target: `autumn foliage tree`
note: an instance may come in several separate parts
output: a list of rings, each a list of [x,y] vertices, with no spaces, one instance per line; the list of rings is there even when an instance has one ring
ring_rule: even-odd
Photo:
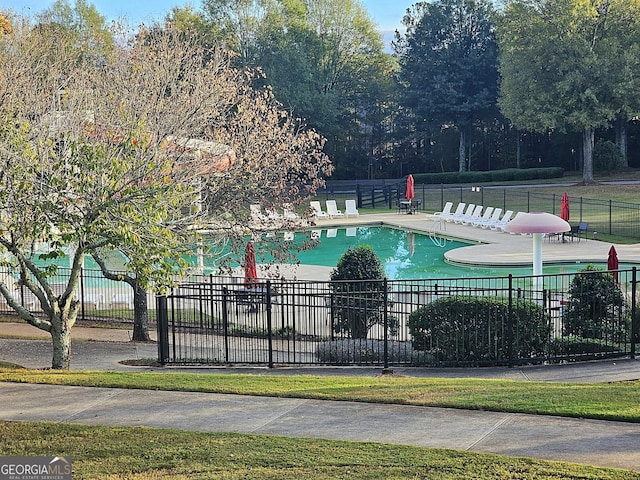
[[[323,138],[306,129],[280,109],[269,91],[253,91],[246,73],[230,68],[229,59],[222,51],[205,49],[190,41],[188,33],[161,26],[121,36],[115,31],[113,49],[99,48],[100,55],[91,54],[92,42],[77,42],[72,34],[58,25],[19,19],[19,26],[0,39],[0,159],[2,175],[0,190],[0,244],[6,264],[20,271],[18,283],[25,287],[45,316],[23,306],[9,276],[0,281],[0,293],[23,320],[51,334],[53,346],[52,368],[68,369],[71,356],[70,333],[81,306],[77,293],[83,261],[87,254],[106,263],[114,251],[123,255],[125,270],[142,290],[160,290],[173,283],[188,268],[183,258],[202,240],[199,232],[206,228],[222,235],[241,235],[248,226],[248,205],[255,197],[266,203],[299,202],[314,191],[332,167],[321,151]],[[69,257],[69,281],[62,285],[52,283],[57,270],[48,260]]]

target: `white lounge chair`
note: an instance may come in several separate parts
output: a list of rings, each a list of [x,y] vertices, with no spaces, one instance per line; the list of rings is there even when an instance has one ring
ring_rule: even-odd
[[[434,216],[440,217],[442,219],[446,218],[449,215],[451,215],[451,210],[453,206],[453,202],[446,202],[444,207],[442,211],[440,212],[434,212]]]
[[[462,203],[459,203],[454,212],[455,213],[450,213],[445,215],[443,211],[440,216],[441,218],[448,222],[453,222],[455,218],[460,216],[464,214],[464,210],[466,206],[466,203],[460,202]]]
[[[104,295],[97,293],[92,293],[83,295],[83,303],[85,307],[90,307],[96,310],[99,310],[100,305],[104,303]]]
[[[476,206],[470,215],[462,219],[462,224],[465,225],[470,225],[475,221],[480,218],[482,214],[483,206],[479,205],[476,205]]]
[[[251,204],[250,207],[250,212],[252,220],[258,222],[263,222],[269,220],[268,216],[262,213],[260,204]]]
[[[133,308],[133,295],[129,293],[117,293],[112,296],[110,307],[118,307],[122,308],[123,306],[129,308]]]
[[[296,220],[300,218],[300,217],[295,211],[292,205],[288,203],[284,204],[283,205],[283,218],[287,220]]]
[[[356,202],[356,201],[352,199],[347,199],[349,200],[345,200],[345,211],[344,213],[346,217],[353,216],[359,216],[359,213],[357,209]]]
[[[327,199],[326,204],[327,213],[330,218],[339,217],[343,217],[344,215],[342,211],[338,210],[337,205],[335,200],[328,200]]]
[[[498,221],[488,227],[493,230],[501,230],[500,226],[501,227],[504,227],[510,220],[513,214],[513,210],[507,210],[502,217]]]
[[[321,204],[320,201],[310,201],[310,206],[313,211],[313,215],[318,218],[325,218],[328,216],[326,212],[322,210]]]
[[[283,215],[279,214],[276,210],[270,209],[265,208],[265,212],[267,216],[268,220],[281,220],[284,218]]]
[[[485,229],[489,228],[499,222],[501,214],[502,214],[502,208],[495,208],[492,215],[491,215],[490,219],[480,224],[481,228]]]
[[[514,212],[510,210],[507,210],[504,215],[495,227],[496,228],[492,227],[493,230],[498,230],[502,232],[505,232],[505,228],[508,222],[511,221]]]
[[[471,221],[472,226],[477,227],[479,227],[490,219],[494,209],[493,207],[487,207],[481,217],[475,219]]]
[[[458,215],[454,215],[452,219],[454,223],[461,224],[465,219],[470,217],[472,214],[474,210],[476,205],[474,204],[468,204],[463,214]]]

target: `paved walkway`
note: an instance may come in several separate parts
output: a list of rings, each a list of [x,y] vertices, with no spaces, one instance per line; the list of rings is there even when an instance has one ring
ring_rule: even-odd
[[[640,471],[640,424],[518,414],[423,407],[211,394],[0,383],[0,419],[16,421],[58,421],[97,425],[139,425],[187,430],[249,433],[402,444],[555,460]],[[156,358],[156,345],[113,340],[127,336],[129,332],[77,328],[74,334],[72,369],[216,373],[249,373],[274,376],[291,374],[376,376],[381,374],[380,368],[230,368],[157,368],[146,366],[125,366],[121,360]],[[640,361],[629,359],[578,364],[505,368],[449,369],[421,368],[396,368],[394,374],[429,377],[462,378],[470,377],[540,381],[589,383],[640,379]],[[51,347],[49,340],[27,338],[0,338],[0,359],[35,368],[45,368],[50,365]],[[0,324],[0,333],[4,336],[33,336],[35,328],[18,324]]]

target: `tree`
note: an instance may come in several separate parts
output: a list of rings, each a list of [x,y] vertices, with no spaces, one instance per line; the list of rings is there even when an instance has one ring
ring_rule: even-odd
[[[332,159],[336,168],[336,176],[356,176],[365,170],[375,146],[371,146],[370,130],[380,125],[379,112],[384,111],[386,98],[380,98],[378,91],[387,93],[394,70],[394,62],[390,55],[384,53],[382,40],[364,7],[355,0],[233,0],[204,0],[203,10],[212,31],[221,32],[224,43],[237,51],[239,64],[260,68],[266,75],[260,82],[271,86],[277,99],[327,139],[325,151]],[[355,164],[354,158],[361,160]]]
[[[11,22],[7,16],[2,13],[0,13],[0,37],[4,35],[7,35],[13,33],[13,28]]]
[[[556,130],[582,133],[583,179],[585,184],[593,183],[593,153],[595,128],[608,126],[617,116],[638,112],[639,105],[636,93],[638,86],[637,62],[640,4],[637,0],[584,1],[580,0],[518,0],[508,5],[498,31],[501,54],[500,67],[502,79],[499,103],[503,112],[517,128],[543,132]]]
[[[331,272],[332,306],[333,329],[336,333],[345,332],[353,338],[361,339],[366,338],[369,331],[375,324],[384,325],[385,317],[386,295],[384,283],[384,273],[380,260],[370,246],[361,245],[347,251],[340,259],[335,269]],[[395,323],[387,328],[394,329]]]
[[[495,114],[498,88],[498,74],[497,67],[498,51],[494,33],[493,10],[490,3],[483,0],[440,0],[433,3],[422,2],[416,4],[408,11],[403,20],[407,30],[404,36],[397,32],[395,50],[400,60],[400,80],[404,87],[402,104],[413,114],[416,131],[424,131],[426,127],[438,129],[446,125],[455,125],[459,134],[459,172],[465,171],[467,156],[466,146],[469,133],[474,121],[490,118]]]
[[[101,50],[102,60],[97,64],[86,43],[78,43],[71,33],[51,23],[33,26],[25,19],[18,32],[0,39],[0,159],[3,178],[0,194],[2,217],[0,241],[6,262],[19,270],[19,282],[25,286],[44,312],[44,318],[20,305],[9,282],[0,283],[0,292],[23,320],[51,334],[53,346],[52,368],[68,369],[70,360],[70,333],[81,305],[76,296],[84,255],[104,259],[115,250],[124,253],[126,274],[135,278],[137,287],[158,291],[173,284],[188,267],[183,259],[201,240],[201,229],[215,230],[219,236],[241,236],[249,228],[248,198],[256,197],[266,203],[299,202],[321,185],[320,175],[330,172],[330,163],[321,151],[323,139],[289,117],[274,100],[269,90],[258,91],[251,89],[252,76],[229,67],[229,59],[221,52],[206,51],[183,32],[173,32],[169,27],[138,31],[137,37],[117,39],[112,50]],[[57,268],[41,262],[69,255],[71,268],[67,283],[58,291],[51,284]]]

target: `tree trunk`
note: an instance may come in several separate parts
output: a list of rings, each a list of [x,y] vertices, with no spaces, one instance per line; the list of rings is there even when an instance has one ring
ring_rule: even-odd
[[[57,370],[68,370],[70,366],[71,356],[71,330],[68,326],[69,322],[64,319],[57,319],[52,322],[51,333],[53,349],[52,369]]]
[[[132,285],[134,293],[134,318],[133,341],[142,341],[147,342],[151,340],[149,333],[148,318],[148,313],[147,294],[146,290],[139,285],[137,284]]]
[[[582,140],[583,162],[583,184],[590,184],[594,183],[593,170],[593,160],[594,138],[594,128],[587,128],[583,131]]]
[[[460,138],[459,141],[459,172],[463,172],[466,171],[466,132],[464,126],[460,126],[459,129]]]
[[[626,116],[622,114],[618,116],[616,123],[616,143],[620,150],[623,160],[623,165],[620,165],[625,168],[628,167],[628,120]]]

